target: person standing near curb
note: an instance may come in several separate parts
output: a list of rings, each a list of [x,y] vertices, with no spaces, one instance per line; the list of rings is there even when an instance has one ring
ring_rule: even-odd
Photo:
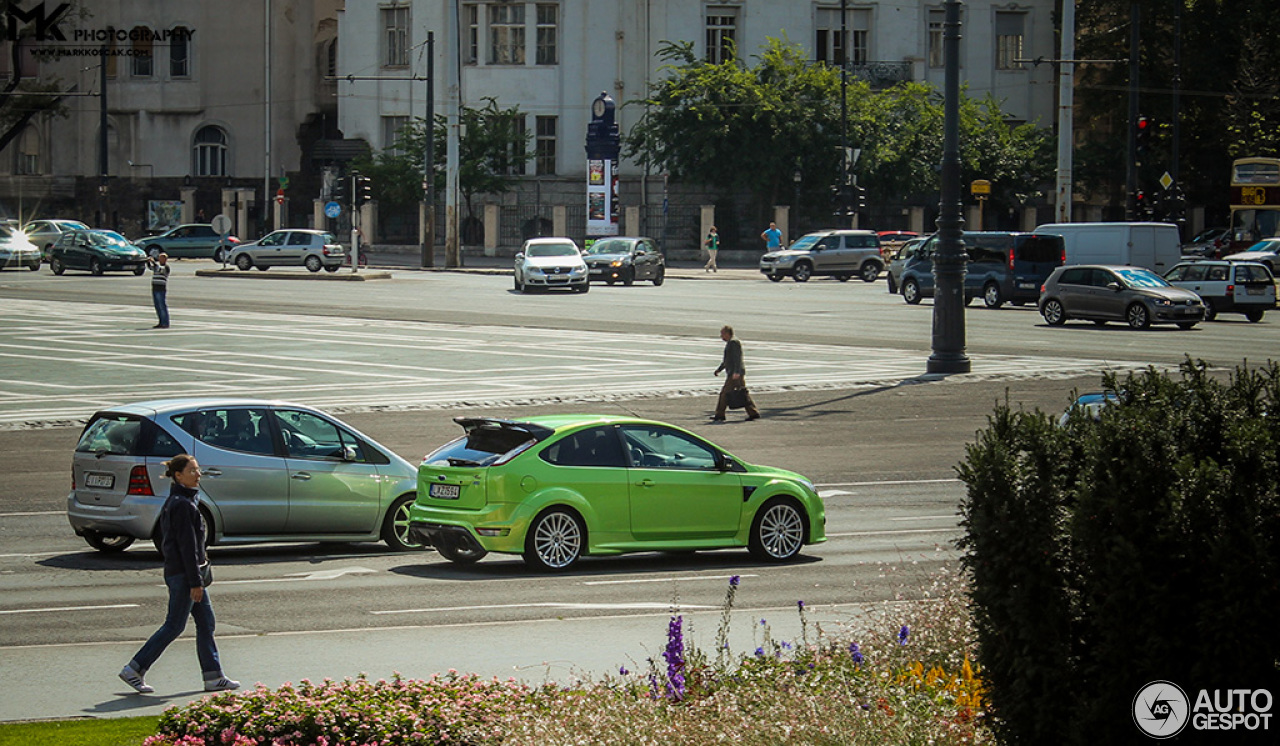
[[[766,252],[775,251],[781,249],[782,233],[777,227],[775,222],[770,222],[768,227],[761,235],[761,239],[765,241],[766,245]]]
[[[748,421],[758,419],[760,414],[745,384],[745,367],[741,343],[734,336],[734,329],[726,324],[720,331],[720,337],[726,343],[721,364],[714,373],[717,377],[722,370],[726,373],[726,379],[719,394],[713,421],[724,421],[730,392],[737,389],[743,389],[745,396],[745,409]]]
[[[198,487],[202,474],[196,458],[180,453],[166,462],[166,475],[174,481],[159,518],[165,582],[168,589],[168,609],[165,621],[119,673],[119,678],[139,693],[150,693],[155,690],[144,681],[144,675],[165,650],[185,629],[187,617],[194,619],[196,626],[196,647],[206,692],[237,690],[241,684],[224,676],[214,638],[215,619],[209,596],[204,587],[213,582],[205,548],[206,526],[197,502]]]
[[[162,252],[153,258],[148,257],[148,265],[152,272],[151,286],[153,302],[158,318],[158,323],[152,328],[161,329],[169,328],[170,321],[167,306],[167,283],[172,267],[167,263],[168,257],[167,253]]]
[[[717,255],[719,243],[719,237],[715,226],[711,226],[704,244],[709,254],[709,259],[703,269],[708,272],[718,272],[717,261]]]

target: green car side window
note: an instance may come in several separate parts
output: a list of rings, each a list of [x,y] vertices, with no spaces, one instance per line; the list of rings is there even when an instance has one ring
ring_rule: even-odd
[[[614,427],[591,427],[568,435],[555,441],[541,451],[540,457],[549,463],[561,466],[596,467],[627,467],[626,459]]]
[[[622,430],[633,468],[656,468],[690,470],[718,470],[718,453],[706,444],[677,431],[663,427],[644,425],[623,426]]]

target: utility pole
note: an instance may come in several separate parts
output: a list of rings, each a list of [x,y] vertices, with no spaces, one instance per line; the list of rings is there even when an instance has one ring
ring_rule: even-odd
[[[1139,188],[1136,157],[1137,121],[1139,114],[1139,91],[1140,7],[1136,2],[1131,4],[1131,18],[1129,62],[1129,86],[1126,173],[1126,220],[1133,221],[1137,212],[1136,193]]]
[[[445,235],[445,256],[446,266],[452,268],[461,266],[459,223],[459,167],[461,86],[460,73],[460,50],[458,2],[449,2],[449,30],[451,49],[447,57],[447,131]]]
[[[434,260],[435,216],[434,157],[434,31],[427,31],[427,64],[426,121],[425,125],[426,143],[423,166],[423,185],[424,195],[420,219],[421,241],[421,266],[425,268],[433,266]]]
[[[1062,0],[1061,59],[1059,75],[1058,150],[1056,199],[1055,210],[1057,223],[1069,223],[1072,219],[1073,185],[1073,124],[1075,0]]]

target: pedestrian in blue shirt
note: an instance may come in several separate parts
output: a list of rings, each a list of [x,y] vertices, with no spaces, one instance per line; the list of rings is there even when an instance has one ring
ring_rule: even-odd
[[[782,233],[777,227],[775,222],[770,222],[768,228],[761,235],[761,239],[765,241],[766,245],[766,251],[774,251],[781,248],[782,238]]]

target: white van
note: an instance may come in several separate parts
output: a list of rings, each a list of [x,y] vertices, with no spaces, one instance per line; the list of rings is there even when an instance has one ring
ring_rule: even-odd
[[[1064,240],[1066,265],[1089,264],[1128,265],[1149,268],[1162,275],[1181,260],[1180,236],[1177,227],[1173,224],[1144,222],[1117,223],[1084,223],[1048,224],[1037,227],[1035,232],[1061,235]]]

